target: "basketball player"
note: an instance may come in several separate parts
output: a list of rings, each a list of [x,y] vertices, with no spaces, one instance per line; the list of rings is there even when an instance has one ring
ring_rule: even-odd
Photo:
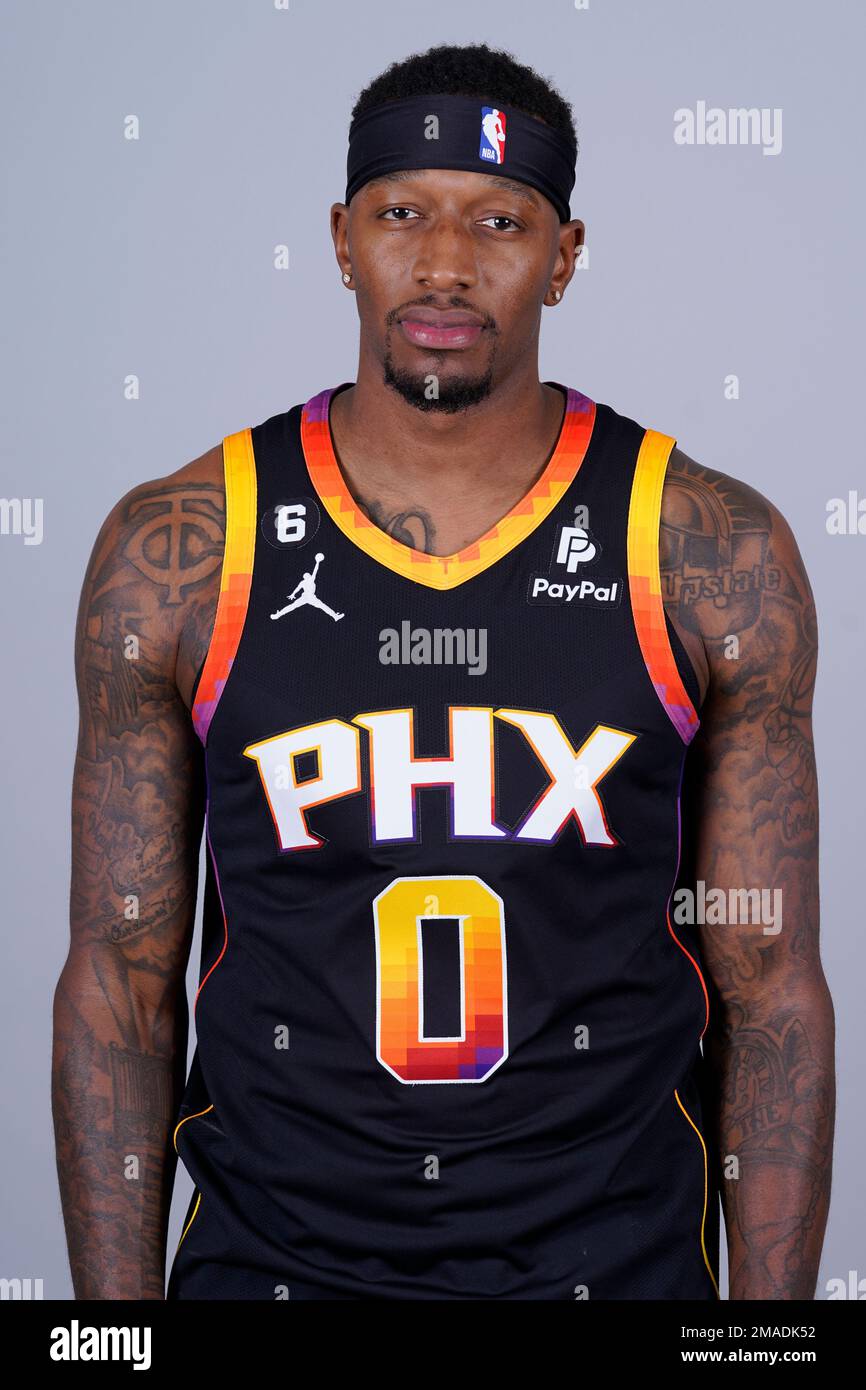
[[[691,460],[663,433],[593,399],[571,381],[538,380],[540,311],[562,311],[585,231],[570,215],[576,144],[570,108],[542,78],[507,55],[482,46],[438,48],[395,65],[363,92],[352,115],[345,200],[331,209],[337,264],[361,318],[357,380],[327,386],[121,499],[100,531],[83,589],[75,654],[82,719],[75,774],[71,949],[57,990],[54,1092],[59,1175],[77,1297],[163,1299],[166,1223],[176,1154],[195,1183],[165,1295],[171,1300],[717,1300],[721,1191],[734,1300],[813,1298],[829,1197],[833,1106],[833,1013],[818,955],[817,801],[810,716],[817,644],[812,594],[794,538],[778,509],[748,486]],[[207,872],[193,1065],[186,1080],[185,982],[204,812]],[[483,634],[486,663],[469,661]]]

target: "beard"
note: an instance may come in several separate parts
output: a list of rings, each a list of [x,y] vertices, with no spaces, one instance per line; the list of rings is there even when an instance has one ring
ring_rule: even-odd
[[[455,375],[439,380],[435,390],[431,389],[430,377],[436,377],[436,372],[410,370],[396,365],[388,344],[383,363],[383,379],[385,385],[395,390],[406,403],[423,412],[457,413],[478,404],[489,396],[493,380],[493,352],[482,375]]]

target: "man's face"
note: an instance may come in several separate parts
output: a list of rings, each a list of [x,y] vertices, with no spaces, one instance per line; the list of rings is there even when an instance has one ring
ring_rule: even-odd
[[[332,230],[338,255],[344,255],[351,265],[361,324],[361,352],[380,364],[384,380],[409,403],[423,410],[456,411],[478,402],[530,352],[536,352],[542,302],[561,258],[561,244],[571,242],[572,257],[583,231],[580,222],[563,228],[551,203],[527,185],[489,174],[427,169],[389,175],[365,185],[354,196],[347,212],[341,203],[332,208]]]

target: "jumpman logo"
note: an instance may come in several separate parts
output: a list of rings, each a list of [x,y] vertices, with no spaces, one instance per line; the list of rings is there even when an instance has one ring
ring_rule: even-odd
[[[316,576],[320,564],[325,556],[320,552],[315,555],[315,565],[312,572],[306,572],[293,591],[288,596],[289,604],[270,615],[272,619],[278,619],[288,613],[295,610],[304,605],[314,606],[329,615],[334,621],[338,621],[344,617],[343,613],[335,611],[319,599],[316,595]]]

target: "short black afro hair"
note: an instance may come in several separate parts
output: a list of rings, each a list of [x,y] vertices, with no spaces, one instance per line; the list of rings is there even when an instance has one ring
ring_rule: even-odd
[[[519,63],[508,53],[482,43],[466,46],[440,45],[392,64],[360,93],[351,114],[353,120],[382,103],[414,96],[453,94],[474,97],[493,105],[508,102],[525,114],[538,118],[560,131],[578,147],[577,135],[571,106],[550,83],[529,66]]]

